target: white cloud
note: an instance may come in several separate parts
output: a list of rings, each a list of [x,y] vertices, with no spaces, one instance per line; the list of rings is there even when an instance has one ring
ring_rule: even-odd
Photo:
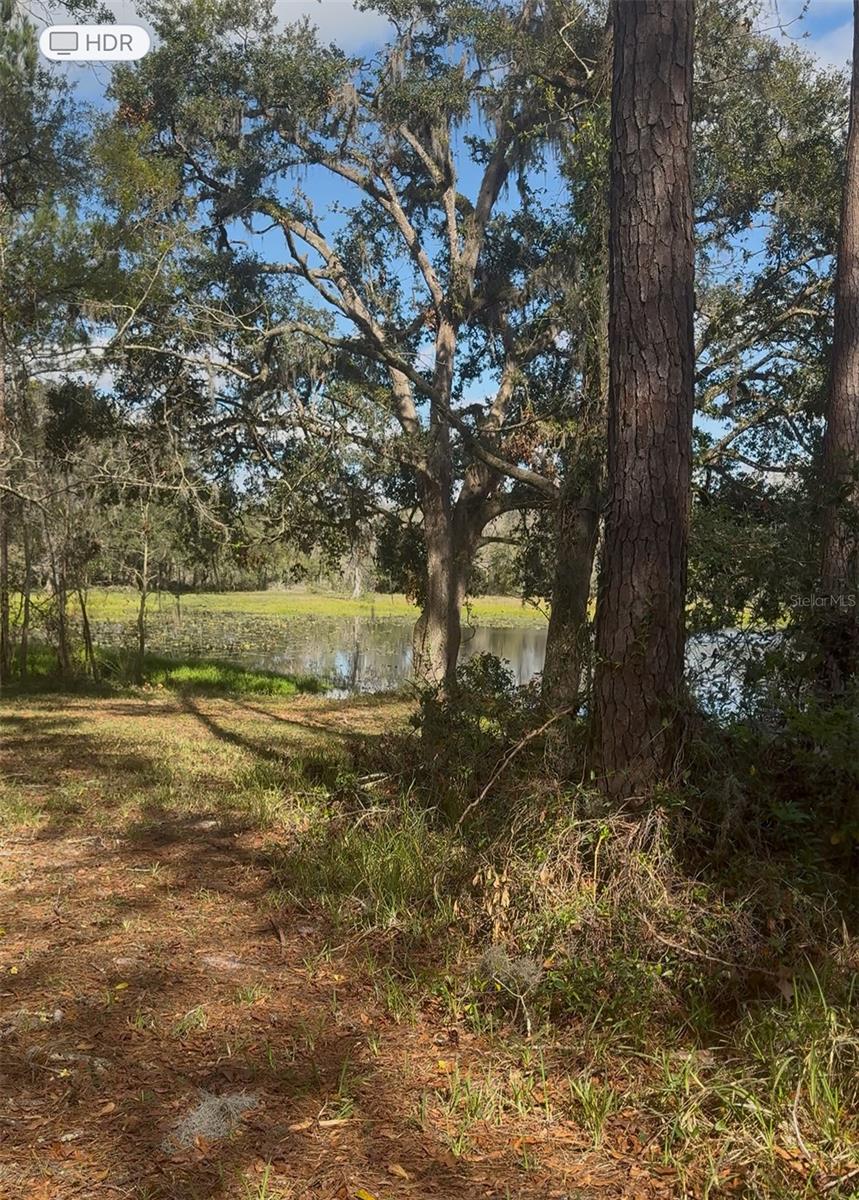
[[[796,45],[814,56],[822,66],[844,68],[852,57],[853,24],[852,19],[852,0],[768,0],[761,13],[758,26],[772,33],[781,40]]]
[[[348,0],[276,0],[275,10],[280,18],[286,22],[293,22],[306,15],[315,24],[324,42],[332,41],[345,50],[355,50],[381,43],[385,38],[389,29],[388,21],[378,13],[360,11]]]
[[[823,34],[815,37],[811,37],[802,45],[814,54],[823,65],[840,68],[844,68],[852,57],[853,29],[853,24],[851,20]]]

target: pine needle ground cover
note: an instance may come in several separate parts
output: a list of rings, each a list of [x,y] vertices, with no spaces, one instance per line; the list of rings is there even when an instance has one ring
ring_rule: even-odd
[[[691,980],[671,991],[677,955],[665,946],[661,968],[634,955],[605,971],[595,904],[623,921],[624,897],[571,869],[557,896],[558,863],[546,863],[541,910],[518,919],[552,928],[558,954],[544,959],[507,949],[512,910],[541,871],[512,856],[506,877],[449,825],[441,825],[411,796],[386,797],[384,779],[355,769],[355,746],[382,752],[410,714],[404,701],[370,697],[341,704],[317,697],[206,697],[159,693],[116,697],[20,697],[3,707],[3,835],[0,853],[3,1061],[0,1184],[9,1195],[40,1197],[376,1197],[846,1197],[855,1193],[858,1038],[850,973],[758,980],[728,1016],[708,1010]],[[546,839],[566,863],[612,861],[610,835],[583,824],[581,845]],[[591,924],[589,958],[564,956],[564,937]],[[643,871],[634,888],[647,890],[647,845],[637,844]]]

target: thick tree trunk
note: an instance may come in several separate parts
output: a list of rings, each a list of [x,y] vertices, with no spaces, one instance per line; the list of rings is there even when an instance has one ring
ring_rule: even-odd
[[[638,795],[669,774],[678,746],[678,712],[683,702],[686,567],[690,494],[694,348],[693,337],[694,273],[691,179],[691,108],[693,44],[693,0],[613,0],[614,46],[611,131],[608,500],[598,609],[595,708],[599,764],[606,789],[614,796]]]
[[[446,490],[428,482],[422,488],[423,527],[426,550],[426,570],[425,593],[420,616],[415,627],[413,643],[414,670],[418,682],[430,686],[444,686],[452,680],[455,671],[461,633],[459,607],[456,601],[456,573],[454,563],[454,543],[451,505]]]
[[[415,628],[414,643],[414,658],[418,680],[436,686],[448,686],[454,681],[462,639],[462,612],[481,535],[487,523],[495,514],[491,507],[491,492],[494,479],[478,479],[476,470],[471,474],[467,473],[465,484],[456,505],[445,505],[425,491],[423,505],[424,527],[427,549],[427,578],[425,602]]]
[[[854,0],[853,60],[847,152],[835,286],[834,338],[823,450],[822,475],[824,506],[822,517],[821,602],[814,610],[820,617],[821,682],[825,690],[839,697],[859,674],[859,0]]]
[[[599,525],[599,497],[596,491],[572,494],[565,488],[556,513],[555,565],[542,685],[542,695],[547,704],[555,708],[575,707],[581,692],[582,677],[587,649],[588,607]]]

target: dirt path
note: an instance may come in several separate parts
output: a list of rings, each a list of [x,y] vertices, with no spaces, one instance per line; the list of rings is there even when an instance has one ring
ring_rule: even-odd
[[[450,1197],[665,1197],[668,1184],[625,1157],[602,1153],[550,1093],[551,1084],[506,1061],[499,1042],[447,1023],[438,1005],[427,1003],[400,1013],[365,963],[366,946],[334,943],[322,916],[272,907],[264,847],[272,838],[218,808],[228,773],[258,752],[307,755],[306,733],[337,740],[346,722],[372,736],[385,724],[378,706],[348,712],[317,701],[278,707],[269,702],[249,706],[170,700],[29,703],[7,708],[4,747],[5,835],[0,846],[0,1196],[26,1200],[81,1197],[277,1199],[283,1197],[339,1198]],[[524,1101],[488,1103],[477,1082],[514,1076]]]

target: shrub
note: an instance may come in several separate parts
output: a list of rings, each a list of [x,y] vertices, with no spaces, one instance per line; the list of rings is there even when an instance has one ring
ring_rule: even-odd
[[[507,665],[491,654],[479,654],[460,667],[451,689],[429,688],[420,691],[418,709],[411,721],[414,733],[390,740],[376,764],[397,775],[401,787],[415,788],[427,806],[454,824],[490,779],[504,756],[536,723],[542,710],[537,686],[519,687]]]

